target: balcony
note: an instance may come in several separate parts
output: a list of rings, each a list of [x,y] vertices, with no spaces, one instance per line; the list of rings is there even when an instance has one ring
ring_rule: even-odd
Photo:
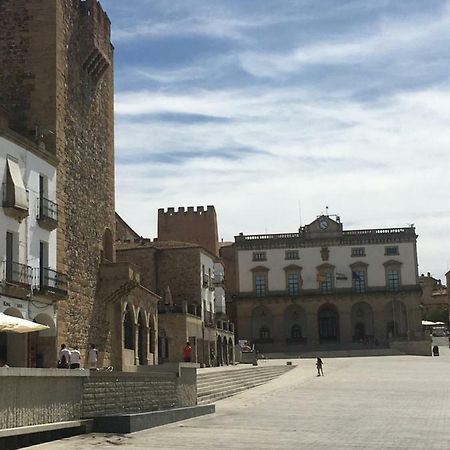
[[[48,199],[44,197],[39,197],[39,208],[37,218],[38,223],[41,227],[51,231],[57,228],[58,222],[58,208],[57,204]]]
[[[21,221],[29,215],[27,194],[26,190],[11,183],[2,183],[2,206],[6,215],[15,219]]]
[[[67,275],[56,271],[52,269],[48,268],[41,268],[39,271],[39,282],[38,286],[41,293],[46,293],[58,295],[63,296],[67,296]]]
[[[4,261],[3,266],[4,271],[3,276],[4,280],[9,284],[18,286],[27,287],[27,288],[31,286],[33,281],[33,271],[32,267],[12,261]]]

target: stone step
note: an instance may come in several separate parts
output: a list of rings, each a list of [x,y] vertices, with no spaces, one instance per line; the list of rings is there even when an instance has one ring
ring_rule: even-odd
[[[274,371],[274,367],[266,367],[258,371],[251,370],[249,374],[245,369],[246,375],[238,377],[234,372],[234,377],[226,377],[221,379],[215,378],[213,383],[207,384],[205,379],[200,389],[198,387],[198,404],[202,405],[231,396],[260,385],[270,381],[286,373],[294,368],[296,366],[276,366]],[[224,375],[228,375],[223,372],[221,373]]]
[[[219,378],[215,378],[211,380],[205,379],[198,381],[197,386],[197,390],[200,391],[207,387],[226,384],[229,383],[236,383],[248,381],[251,381],[260,377],[274,376],[278,376],[284,373],[290,369],[282,368],[282,369],[266,371],[264,372],[254,372],[231,376],[225,375]]]
[[[231,377],[242,376],[245,374],[255,374],[261,372],[265,372],[269,370],[283,370],[286,366],[267,366],[265,367],[256,367],[241,369],[235,369],[219,371],[215,371],[210,373],[204,373],[198,374],[197,378],[198,382],[206,380],[210,381],[216,379],[220,379],[224,377]]]
[[[230,381],[219,384],[216,384],[212,386],[206,386],[198,392],[198,399],[206,395],[214,394],[219,393],[223,391],[227,391],[228,389],[241,388],[246,389],[251,388],[257,385],[263,384],[282,375],[287,372],[282,372],[284,373],[280,373],[256,377],[252,379],[244,380],[237,382]]]

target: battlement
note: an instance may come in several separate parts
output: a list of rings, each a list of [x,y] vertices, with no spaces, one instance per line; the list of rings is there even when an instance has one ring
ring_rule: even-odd
[[[214,206],[208,205],[206,208],[202,206],[192,207],[194,206],[184,207],[180,207],[176,210],[172,206],[166,210],[162,208],[158,210],[158,239],[161,241],[178,241],[198,244],[213,254],[218,255],[218,239],[217,218]]]
[[[111,23],[109,18],[98,0],[79,0],[81,14],[85,17],[89,18],[98,25],[100,25],[108,36],[110,35],[111,27]]]
[[[195,208],[192,206],[186,207],[180,207],[179,206],[177,210],[173,207],[168,207],[166,212],[164,208],[158,209],[158,217],[170,216],[181,215],[198,215],[215,214],[215,207],[209,204],[206,208],[202,206],[198,206]]]

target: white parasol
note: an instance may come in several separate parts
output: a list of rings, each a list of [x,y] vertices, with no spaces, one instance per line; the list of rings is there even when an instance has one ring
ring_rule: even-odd
[[[49,328],[48,326],[37,323],[27,320],[20,318],[15,317],[0,313],[0,332],[28,333],[33,332],[44,330]]]

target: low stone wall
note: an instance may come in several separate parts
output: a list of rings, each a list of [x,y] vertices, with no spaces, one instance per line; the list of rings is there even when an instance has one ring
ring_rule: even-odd
[[[135,372],[92,372],[81,370],[33,369],[0,368],[0,429],[4,429],[84,419],[99,416],[126,413],[136,413],[197,405],[197,380],[196,365],[182,364],[164,367],[159,366],[137,367]]]
[[[82,414],[82,399],[83,381],[89,374],[88,372],[50,369],[0,368],[0,429],[4,429],[80,419]]]
[[[389,342],[390,348],[398,350],[405,354],[420,356],[431,356],[431,339],[425,339],[423,340],[412,340],[408,341],[402,340],[395,341],[395,339]]]
[[[87,418],[120,413],[137,413],[172,408],[178,406],[176,373],[150,374],[128,373],[124,372],[116,373],[106,373],[98,372],[93,374],[84,382],[83,399],[83,417]]]

